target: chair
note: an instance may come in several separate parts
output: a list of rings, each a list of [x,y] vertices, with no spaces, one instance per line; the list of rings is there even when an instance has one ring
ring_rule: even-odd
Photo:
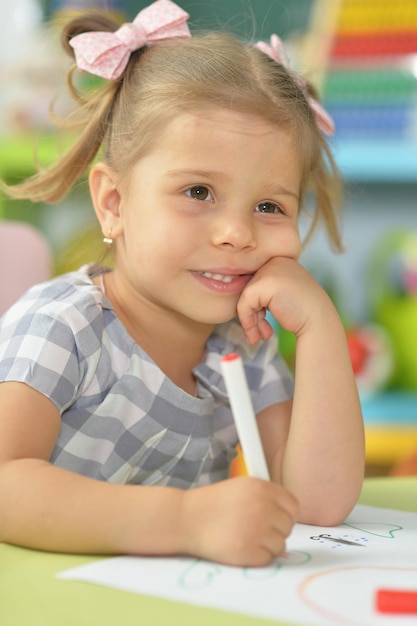
[[[52,256],[49,246],[44,236],[33,226],[24,222],[2,221],[0,225],[0,316],[30,287],[37,283],[47,280],[51,276]]]

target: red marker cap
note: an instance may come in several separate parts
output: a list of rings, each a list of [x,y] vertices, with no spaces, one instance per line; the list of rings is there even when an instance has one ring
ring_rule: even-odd
[[[417,614],[417,591],[411,591],[387,589],[381,589],[377,591],[376,600],[376,604],[377,610],[383,613],[402,614]]]
[[[225,362],[232,361],[236,360],[240,358],[238,354],[234,353],[229,353],[221,357],[221,361]]]

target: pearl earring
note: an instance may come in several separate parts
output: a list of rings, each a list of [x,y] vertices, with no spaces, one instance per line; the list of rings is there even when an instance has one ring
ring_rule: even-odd
[[[103,239],[103,243],[107,245],[110,249],[113,243],[113,239],[111,236],[111,229],[109,229],[108,234],[108,236],[104,236]]]

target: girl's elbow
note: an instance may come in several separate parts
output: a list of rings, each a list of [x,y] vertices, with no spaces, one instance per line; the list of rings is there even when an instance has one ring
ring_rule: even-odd
[[[343,523],[356,505],[358,501],[360,493],[360,489],[349,497],[345,497],[339,501],[335,498],[330,496],[318,503],[304,507],[301,504],[299,522],[301,523],[319,526],[328,527],[337,526]]]

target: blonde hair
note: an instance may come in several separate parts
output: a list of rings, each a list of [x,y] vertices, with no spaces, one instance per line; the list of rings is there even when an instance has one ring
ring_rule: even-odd
[[[223,33],[215,32],[195,36],[187,40],[167,42],[133,52],[122,77],[84,95],[78,92],[73,83],[74,66],[69,70],[68,81],[69,88],[78,105],[76,113],[69,122],[80,129],[79,138],[69,151],[48,168],[42,169],[25,181],[14,186],[1,185],[6,194],[14,198],[28,198],[33,201],[58,202],[66,195],[76,181],[86,172],[100,150],[102,159],[122,176],[127,176],[135,163],[152,149],[168,122],[180,113],[198,111],[204,106],[213,106],[261,116],[269,122],[293,133],[303,159],[303,179],[302,198],[309,192],[313,193],[315,201],[309,236],[320,221],[324,223],[331,242],[336,249],[342,249],[337,216],[337,209],[340,198],[340,180],[329,146],[317,126],[313,112],[297,80],[282,66],[257,49]],[[82,32],[95,31],[115,31],[119,26],[104,14],[90,14],[75,18],[64,28],[62,41],[67,52],[73,57],[73,50],[68,43],[72,37]]]

